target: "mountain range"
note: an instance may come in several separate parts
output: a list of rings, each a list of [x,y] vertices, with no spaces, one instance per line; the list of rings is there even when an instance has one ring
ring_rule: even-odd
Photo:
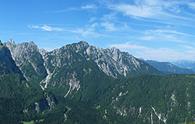
[[[174,64],[180,67],[190,69],[194,71],[195,71],[195,61],[181,60],[182,61],[178,61],[174,62]]]
[[[155,61],[147,61],[139,59],[126,52],[122,52],[118,49],[114,48],[106,49],[100,48],[90,45],[84,41],[67,45],[52,51],[41,50],[34,42],[27,42],[19,44],[10,41],[0,45],[0,119],[0,123],[9,124],[31,123],[42,124],[93,124],[146,124],[153,124],[157,123],[161,124],[191,123],[195,122],[195,99],[194,95],[195,87],[195,77],[193,70],[187,69],[168,63],[163,63]]]
[[[146,62],[155,68],[162,72],[166,74],[194,74],[195,72],[192,68],[187,68],[187,66],[181,66],[174,64],[173,64],[169,62],[160,62],[152,60],[147,60]]]

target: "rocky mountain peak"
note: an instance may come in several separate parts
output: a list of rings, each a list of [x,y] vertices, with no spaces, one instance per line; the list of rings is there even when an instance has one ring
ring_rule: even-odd
[[[45,78],[50,76],[57,72],[58,68],[62,68],[66,66],[71,66],[76,63],[85,63],[86,61],[91,62],[97,65],[101,71],[108,75],[109,76],[116,78],[122,76],[126,76],[132,74],[136,74],[155,73],[158,71],[151,66],[141,60],[138,59],[127,53],[123,52],[116,48],[112,48],[108,49],[98,48],[94,46],[90,45],[85,41],[80,41],[80,42],[67,45],[59,49],[55,49],[55,50],[49,52],[40,50],[34,42],[28,42],[17,44],[16,44],[12,42],[7,42],[6,44],[8,48],[9,48],[16,63],[20,68],[24,74],[29,74],[29,68],[30,68],[35,71],[32,73],[34,74],[26,75],[27,80],[28,79],[34,78],[36,77]]]
[[[19,74],[22,78],[22,75],[19,69],[16,65],[16,64],[12,58],[10,51],[6,46],[2,45],[0,47],[0,74],[6,74],[10,73]]]
[[[44,56],[46,54],[47,54],[48,51],[44,49],[39,49],[40,54]]]
[[[109,51],[110,57],[111,55],[114,60],[119,62],[120,61],[121,61],[122,56],[122,52],[118,49],[114,47],[113,48],[107,49]]]
[[[17,65],[20,69],[22,72],[24,76],[27,80],[39,80],[44,77],[45,77],[47,73],[45,68],[44,65],[44,61],[41,54],[40,54],[38,46],[32,41],[28,42],[20,43],[21,44],[16,44],[13,42],[8,41],[6,44],[6,46],[10,49],[12,56],[15,61]]]
[[[18,56],[22,54],[25,55],[22,57],[28,57],[30,53],[35,52],[33,51],[38,51],[38,47],[33,41],[21,43],[20,44],[16,44],[13,40],[6,42],[6,46],[9,48],[12,53],[12,55],[17,57]]]
[[[2,41],[0,39],[0,47],[4,46],[3,45]]]
[[[79,44],[83,46],[89,46],[88,42],[84,41],[80,41],[76,44]]]
[[[55,61],[61,63],[67,63],[62,60],[67,57],[70,59],[71,58],[76,61],[75,57],[73,56],[82,56],[84,60],[89,60],[95,62],[100,69],[101,70],[109,76],[115,77],[116,78],[119,76],[127,76],[127,74],[134,73],[144,73],[157,72],[157,70],[153,68],[153,67],[146,63],[141,60],[138,59],[128,53],[124,52],[121,52],[119,49],[115,48],[106,48],[108,49],[98,48],[96,47],[88,44],[88,43],[84,41],[80,41],[80,42],[67,45],[59,50],[50,53],[53,53],[53,55],[61,56],[59,59],[59,57],[54,60],[50,63],[52,63]],[[59,65],[63,65],[65,64],[61,64]]]

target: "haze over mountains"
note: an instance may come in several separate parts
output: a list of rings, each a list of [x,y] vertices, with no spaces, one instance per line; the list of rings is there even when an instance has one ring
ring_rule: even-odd
[[[174,62],[174,64],[180,67],[183,67],[184,69],[184,67],[192,70],[195,71],[195,62],[194,61],[190,61],[182,60],[180,61],[178,61]]]
[[[49,52],[39,49],[34,42],[29,42],[17,44],[13,42],[7,42],[0,46],[0,97],[0,123],[10,124],[25,123],[25,122],[43,124],[73,124],[77,123],[82,124],[92,124],[90,123],[105,124],[116,123],[129,124],[129,122],[139,124],[164,123],[168,124],[179,123],[191,123],[195,121],[195,103],[194,99],[195,83],[195,77],[192,70],[179,67],[170,63],[165,63],[153,61],[147,61],[141,60],[125,52],[122,52],[116,48],[104,49],[89,45],[87,42],[83,41],[67,45]]]
[[[176,74],[193,74],[195,73],[193,69],[192,71],[192,68],[187,68],[187,66],[180,66],[178,65],[177,67],[177,64],[173,64],[169,62],[161,62],[150,60],[145,61],[152,66],[160,71],[165,73],[168,74],[173,74],[171,73]]]

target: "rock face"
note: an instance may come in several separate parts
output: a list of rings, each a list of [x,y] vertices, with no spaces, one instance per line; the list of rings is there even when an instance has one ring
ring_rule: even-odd
[[[68,45],[50,52],[45,53],[45,51],[42,55],[44,60],[44,64],[47,71],[47,77],[41,82],[41,86],[43,90],[49,86],[47,85],[54,86],[57,84],[66,84],[65,81],[64,77],[69,77],[67,72],[66,71],[66,70],[70,70],[79,63],[81,63],[85,64],[86,62],[90,62],[97,66],[97,70],[98,69],[105,73],[105,74],[114,78],[125,77],[129,75],[151,74],[155,74],[159,73],[158,71],[148,64],[143,61],[138,59],[127,53],[121,51],[115,48],[107,49],[103,49],[97,48],[93,46],[90,46],[87,42],[81,41],[81,42]],[[76,71],[74,75],[78,75]],[[71,86],[73,85],[68,84]]]
[[[10,50],[13,58],[15,61],[18,67],[19,67],[23,74],[27,81],[28,80],[40,80],[46,77],[47,73],[45,68],[43,64],[44,62],[42,56],[39,51],[38,47],[32,42],[26,43],[16,44],[12,41],[8,42],[7,41],[6,45]]]
[[[93,46],[91,46],[87,43],[82,41],[81,42],[66,46],[61,48],[45,54],[44,58],[48,64],[53,66],[58,67],[66,65],[70,65],[72,62],[76,62],[77,60],[81,63],[82,59],[95,62],[101,70],[109,76],[115,77],[116,78],[119,76],[127,76],[128,74],[135,73],[143,74],[152,73],[157,73],[157,70],[143,61],[138,59],[127,53],[121,51],[115,48],[107,49],[100,49]],[[48,61],[49,58],[53,58],[53,60]]]
[[[33,42],[29,42],[18,44],[16,44],[12,41],[10,41],[5,44],[10,50],[13,58],[18,66],[22,72],[24,77],[29,81],[35,81],[39,82],[42,89],[44,90],[48,88],[57,87],[64,87],[66,92],[65,97],[70,94],[74,91],[78,91],[81,85],[80,82],[82,75],[91,71],[99,70],[106,74],[106,75],[114,78],[125,77],[134,75],[151,74],[155,74],[160,73],[156,69],[151,66],[143,61],[138,59],[127,53],[121,51],[115,48],[105,49],[97,48],[88,44],[87,42],[81,41],[78,43],[74,43],[52,51],[48,52],[44,50],[40,50]],[[85,69],[83,66],[78,71],[78,65],[80,64],[85,65]],[[91,65],[90,67],[86,65]]]
[[[22,74],[19,69],[16,65],[13,59],[12,58],[11,54],[8,48],[2,45],[0,45],[0,72],[1,76],[3,74],[8,74],[12,73],[13,74],[17,74],[22,75]]]

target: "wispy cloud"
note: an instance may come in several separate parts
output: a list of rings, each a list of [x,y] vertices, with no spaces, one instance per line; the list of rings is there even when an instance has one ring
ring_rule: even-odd
[[[153,29],[144,31],[143,36],[140,36],[139,40],[149,41],[162,42],[160,41],[165,42],[170,42],[168,43],[173,42],[178,43],[184,45],[188,45],[190,44],[194,46],[195,44],[192,43],[191,40],[189,41],[186,39],[195,39],[195,36],[191,34],[182,32],[176,30],[164,28],[160,28],[162,29]]]
[[[113,5],[110,7],[111,9],[122,13],[127,16],[143,17],[150,17],[154,16],[155,13],[151,12],[154,10],[150,7],[146,6],[139,6],[127,4],[121,4],[117,5]]]
[[[93,23],[91,24],[86,25],[83,27],[77,28],[73,30],[72,31],[72,32],[77,34],[81,36],[86,38],[87,37],[98,37],[102,35],[96,31],[98,30],[95,28],[97,28],[99,24],[97,23]]]
[[[180,42],[181,35],[183,35],[185,34],[174,30],[160,29],[155,29],[153,30],[147,30],[145,31],[143,36],[140,37],[141,40],[152,41],[160,41],[164,40],[162,41]]]
[[[29,25],[28,27],[31,29],[37,29],[48,32],[60,32],[65,30],[63,28],[55,27],[44,24],[45,25]]]
[[[52,11],[52,13],[61,13],[73,11],[83,11],[94,10],[98,9],[98,6],[95,4],[88,4],[84,5],[75,7],[77,6],[75,6],[63,9],[59,9],[59,10]]]
[[[75,34],[78,36],[80,36],[84,38],[89,38],[94,37],[92,38],[97,38],[101,36],[104,36],[107,35],[103,33],[108,32],[112,32],[117,30],[117,29],[113,23],[111,22],[102,21],[98,21],[94,18],[95,19],[90,20],[89,24],[84,25],[79,27],[78,26],[74,27],[61,27],[51,26],[46,24],[42,25],[28,25],[28,28],[33,29],[34,29],[46,32],[66,32],[70,33]]]
[[[94,4],[89,4],[79,7],[84,10],[89,9],[97,9],[97,6]]]
[[[190,17],[185,17],[181,15],[181,12],[183,12],[183,6],[187,6],[192,8],[195,7],[194,2],[184,1],[170,0],[172,1],[158,0],[134,0],[134,3],[117,3],[108,5],[108,8],[116,12],[121,13],[126,16],[134,17],[138,17],[148,19],[155,19],[160,20],[173,19],[188,20],[192,21],[194,20]]]
[[[114,47],[117,48],[125,50],[124,49],[126,50],[131,49],[145,49],[146,47],[140,45],[127,43],[122,43],[120,44],[114,44],[110,45],[110,47]]]
[[[100,19],[95,21],[98,21],[100,23],[100,27],[103,27],[101,28],[108,32],[121,32],[125,30],[126,32],[131,28],[129,27],[128,27],[127,23],[120,20],[118,18],[116,14],[117,13],[108,13],[110,14],[105,14],[100,18],[98,18]]]
[[[195,9],[195,2],[186,2],[186,3],[188,6],[189,7],[193,9]]]
[[[104,27],[106,31],[110,31],[110,32],[114,31],[118,30],[117,29],[114,24],[114,23],[106,21],[107,22],[103,22],[102,21],[101,26]]]

